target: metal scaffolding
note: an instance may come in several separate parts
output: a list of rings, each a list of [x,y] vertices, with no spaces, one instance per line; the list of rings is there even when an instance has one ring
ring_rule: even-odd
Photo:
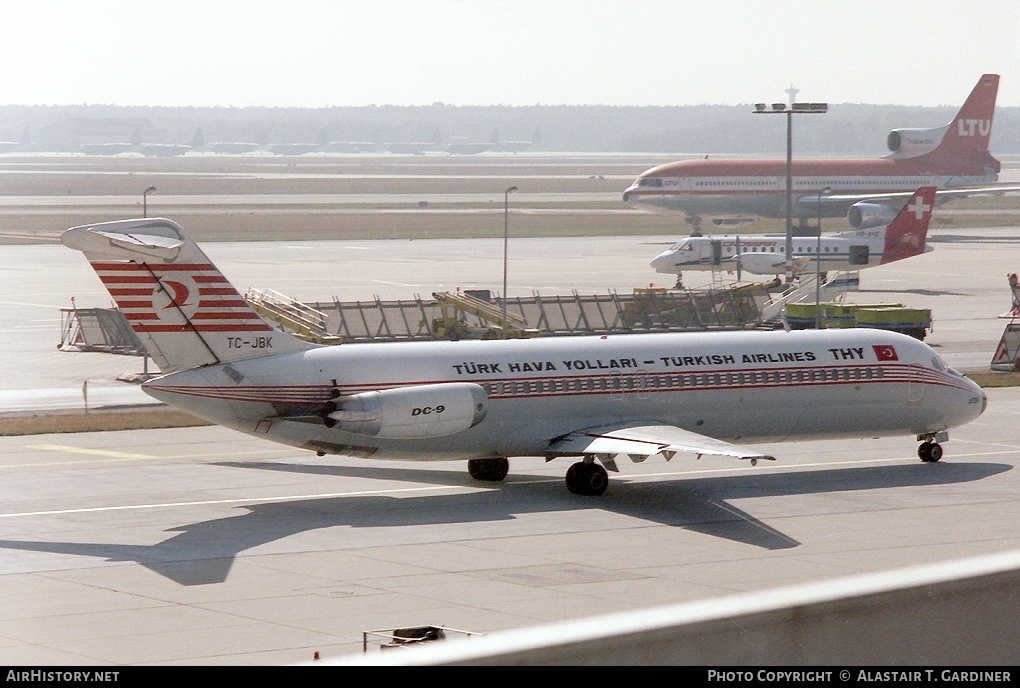
[[[63,351],[77,351],[100,352],[137,356],[145,356],[147,352],[144,346],[132,330],[123,315],[118,309],[88,308],[76,308],[72,301],[72,308],[61,309],[61,340],[57,348]]]
[[[630,295],[609,291],[603,294],[542,295],[535,293],[530,297],[513,297],[506,301],[508,336],[555,336],[653,332],[749,329],[760,325],[761,308],[772,296],[773,283],[699,290],[683,289],[635,289]],[[500,323],[494,321],[495,313],[501,316],[503,303],[498,296],[481,305],[473,295],[436,293],[431,300],[416,296],[407,300],[384,301],[377,297],[370,301],[344,302],[335,297],[333,301],[306,304],[327,317],[326,330],[347,342],[405,341],[470,338],[490,339],[499,337]]]
[[[507,337],[522,337],[748,329],[762,326],[762,307],[771,299],[774,282],[695,290],[655,288],[635,289],[629,295],[610,290],[602,294],[539,295],[509,298],[506,302]],[[501,337],[503,301],[484,291],[450,293],[437,291],[430,300],[416,295],[412,299],[384,301],[377,296],[368,301],[340,301],[304,303],[269,290],[250,289],[245,296],[254,309],[282,329],[302,339],[319,343],[414,341],[445,339],[495,339]],[[108,352],[145,356],[145,349],[118,309],[62,309],[61,350]]]

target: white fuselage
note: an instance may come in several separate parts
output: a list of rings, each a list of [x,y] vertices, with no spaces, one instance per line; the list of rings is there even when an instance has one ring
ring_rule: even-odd
[[[677,274],[686,271],[710,270],[737,271],[765,275],[781,275],[785,272],[786,239],[780,236],[722,236],[691,237],[679,241],[651,261],[651,265],[657,272]],[[886,261],[883,227],[826,237],[793,237],[793,255],[797,272],[858,270],[879,265]],[[931,247],[924,246],[922,252],[932,251]]]
[[[760,176],[737,173],[714,176],[642,176],[625,191],[623,197],[625,202],[644,209],[683,213],[690,216],[712,217],[753,216],[784,219],[787,215],[786,179],[781,170],[775,174]],[[902,173],[869,174],[867,169],[860,174],[834,173],[794,178],[792,217],[808,221],[818,218],[845,217],[853,201],[819,200],[819,190],[826,188],[836,197],[862,196],[909,192],[923,186],[934,186],[940,189],[951,189],[990,184],[997,180],[997,175],[972,176]]]
[[[696,333],[544,338],[525,340],[350,344],[275,355],[179,372],[149,381],[143,388],[151,395],[201,417],[253,435],[320,452],[405,459],[453,459],[543,455],[552,440],[582,428],[635,421],[666,424],[736,443],[822,438],[936,433],[978,417],[986,399],[976,384],[945,367],[928,345],[909,337],[878,330],[856,330]],[[448,382],[476,383],[486,391],[489,407],[482,421],[467,430],[444,436],[415,439],[387,439],[326,427],[314,416],[332,396]]]

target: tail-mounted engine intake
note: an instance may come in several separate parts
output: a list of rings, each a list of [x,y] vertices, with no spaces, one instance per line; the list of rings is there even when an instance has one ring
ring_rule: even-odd
[[[854,204],[849,208],[847,217],[850,227],[856,230],[886,225],[893,221],[899,212],[885,205],[874,203],[859,202]]]
[[[943,126],[929,129],[896,129],[890,132],[887,138],[887,145],[892,154],[892,158],[907,158],[920,156],[930,152],[939,146],[949,126],[948,124]]]
[[[458,433],[477,425],[487,414],[487,394],[479,384],[458,382],[411,386],[337,397],[326,403],[321,413],[326,427],[387,439],[408,439],[437,437]]]

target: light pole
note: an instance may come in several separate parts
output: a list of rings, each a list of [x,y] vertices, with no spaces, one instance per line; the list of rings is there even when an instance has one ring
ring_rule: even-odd
[[[819,191],[817,199],[818,215],[818,223],[817,228],[818,232],[816,244],[816,295],[815,328],[816,330],[820,328],[820,264],[821,258],[820,254],[821,244],[821,213],[822,197],[831,194],[831,188],[827,186]]]
[[[766,103],[756,103],[754,114],[781,114],[786,115],[787,121],[786,193],[786,215],[785,268],[786,280],[788,284],[793,282],[792,254],[793,250],[792,227],[792,210],[793,206],[792,197],[793,192],[792,175],[792,114],[818,114],[827,112],[827,103],[793,103],[788,109],[785,103],[771,103],[771,110],[767,109]]]
[[[504,241],[503,264],[503,281],[502,304],[502,327],[501,338],[506,340],[507,318],[507,283],[508,249],[508,199],[510,194],[518,190],[517,186],[512,186],[505,189],[504,210]]]
[[[156,186],[148,186],[143,192],[143,217],[147,217],[147,195],[152,192],[156,191]]]

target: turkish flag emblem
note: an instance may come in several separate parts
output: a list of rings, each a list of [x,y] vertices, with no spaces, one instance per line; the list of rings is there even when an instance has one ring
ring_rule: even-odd
[[[889,345],[873,345],[873,349],[878,361],[897,361],[898,357],[893,346]]]

